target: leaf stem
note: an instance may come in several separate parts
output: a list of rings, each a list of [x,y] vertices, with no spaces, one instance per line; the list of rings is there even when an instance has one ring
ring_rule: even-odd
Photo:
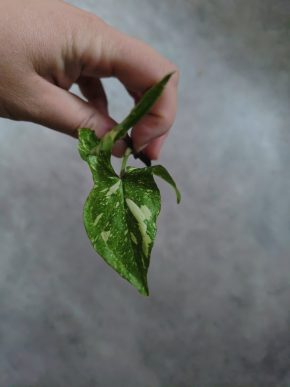
[[[128,159],[132,153],[132,149],[129,147],[128,147],[125,152],[125,153],[123,157],[120,173],[120,174],[121,179],[126,171],[126,167]]]

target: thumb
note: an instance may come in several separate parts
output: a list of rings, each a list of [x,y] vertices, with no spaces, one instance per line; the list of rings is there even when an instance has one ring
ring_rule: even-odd
[[[35,97],[34,102],[30,108],[28,120],[70,135],[77,137],[77,129],[84,127],[94,130],[97,136],[101,137],[117,123],[103,110],[99,111],[92,103],[83,100],[70,92],[50,83],[41,77],[37,86],[35,84]]]

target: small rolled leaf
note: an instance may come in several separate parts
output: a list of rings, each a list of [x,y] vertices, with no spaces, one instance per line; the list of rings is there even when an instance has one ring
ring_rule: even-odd
[[[147,168],[155,175],[161,178],[165,181],[172,186],[175,191],[176,195],[177,203],[179,204],[181,200],[181,196],[180,192],[177,187],[175,182],[169,173],[166,168],[161,165],[157,165]]]
[[[145,115],[147,114],[161,95],[166,85],[173,74],[174,73],[168,73],[162,80],[152,87],[143,95],[141,99],[131,111],[127,117],[120,123],[115,126],[112,130],[103,137],[101,141],[100,148],[106,151],[111,151],[114,144],[117,140],[125,136],[128,131]]]
[[[124,136],[130,128],[137,124],[140,119],[150,111],[150,110],[161,95],[166,85],[170,79],[173,73],[168,73],[162,80],[152,87],[147,91],[125,119],[119,124],[120,130],[117,135],[116,140]]]

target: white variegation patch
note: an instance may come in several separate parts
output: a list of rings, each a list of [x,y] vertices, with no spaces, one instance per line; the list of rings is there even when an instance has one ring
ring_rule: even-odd
[[[106,194],[106,198],[108,198],[115,193],[117,193],[115,192],[119,189],[121,182],[121,180],[119,180],[113,185],[112,185]]]
[[[144,215],[144,217],[146,220],[150,220],[150,219],[152,215],[151,211],[150,210],[146,205],[142,205],[140,208]]]
[[[132,232],[130,233],[131,239],[137,246],[138,243],[136,238],[134,234]]]
[[[130,199],[126,199],[126,202],[132,214],[135,218],[138,224],[142,239],[142,249],[145,256],[148,256],[150,243],[152,242],[151,239],[147,233],[147,226],[145,222],[146,218],[142,210],[138,207],[136,203]]]
[[[103,213],[100,213],[96,218],[93,224],[93,226],[96,226],[103,215]]]
[[[111,232],[109,231],[102,231],[101,234],[101,236],[104,242],[106,243],[108,240],[110,236]]]

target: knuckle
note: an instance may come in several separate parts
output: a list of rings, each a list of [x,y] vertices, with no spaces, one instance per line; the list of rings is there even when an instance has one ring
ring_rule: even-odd
[[[166,133],[170,128],[171,127],[173,122],[173,118],[172,116],[167,114],[168,115],[163,116],[163,120],[162,124],[163,122],[162,129],[163,127],[162,132],[163,132],[162,134]]]
[[[173,121],[171,116],[165,113],[161,113],[163,114],[157,115],[155,117],[155,121],[154,119],[153,125],[156,129],[156,133],[158,133],[158,136],[165,134],[170,128],[172,124],[172,120]]]
[[[164,131],[167,131],[172,125],[175,119],[175,108],[171,107],[173,108],[167,109],[169,108],[164,109],[159,115],[159,124],[161,128],[164,128]]]
[[[96,122],[98,122],[98,116],[96,112],[92,112],[84,118],[80,120],[80,123],[79,128],[88,128],[93,130],[96,129]]]
[[[90,129],[94,131],[98,137],[103,137],[103,136],[108,130],[109,125],[100,114],[98,111],[94,111],[90,113],[85,117],[85,118],[80,121],[80,124],[77,129],[82,128],[86,128]]]

